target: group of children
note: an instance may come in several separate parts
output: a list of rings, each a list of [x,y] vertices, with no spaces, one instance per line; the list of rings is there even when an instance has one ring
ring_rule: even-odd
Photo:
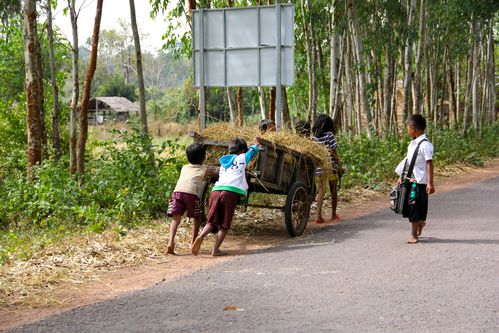
[[[175,255],[175,235],[183,214],[187,212],[187,217],[194,219],[191,246],[191,254],[198,255],[203,240],[210,233],[216,233],[216,238],[212,256],[220,256],[226,254],[219,249],[230,227],[237,204],[244,201],[247,195],[248,186],[245,172],[246,166],[258,152],[258,145],[261,139],[257,137],[254,145],[248,147],[244,139],[236,138],[231,141],[228,148],[229,154],[219,158],[220,166],[218,174],[218,179],[213,188],[209,198],[209,208],[206,225],[199,234],[201,216],[203,207],[200,201],[203,180],[207,177],[216,177],[217,173],[203,165],[206,155],[206,147],[199,143],[193,143],[186,148],[186,153],[189,164],[182,167],[181,173],[170,202],[167,214],[172,220],[167,250],[167,254]]]
[[[191,246],[192,255],[198,255],[203,240],[210,233],[216,233],[216,240],[211,255],[216,256],[226,255],[219,249],[231,226],[236,206],[246,199],[248,187],[245,170],[247,165],[258,152],[259,137],[256,137],[254,145],[248,147],[244,139],[236,138],[231,141],[228,148],[229,154],[219,158],[220,166],[217,179],[208,201],[209,206],[206,224],[199,234],[202,206],[200,200],[203,180],[207,177],[216,177],[217,173],[203,165],[206,155],[206,147],[198,143],[193,143],[186,148],[186,154],[189,163],[183,167],[170,202],[167,214],[172,219],[167,250],[167,254],[175,254],[175,236],[183,214],[187,212],[187,217],[194,219]],[[402,162],[411,160],[416,147],[419,143],[419,152],[416,159],[413,175],[403,175],[399,168],[395,171],[400,174],[399,183],[406,177],[417,183],[415,200],[404,212],[404,217],[408,217],[412,225],[410,237],[406,243],[417,243],[425,224],[428,205],[428,194],[434,193],[432,160],[433,147],[425,135],[426,121],[421,115],[414,115],[407,121],[407,130],[413,141],[409,144],[407,158]],[[300,121],[295,126],[295,130],[298,135],[309,138],[326,147],[330,153],[332,168],[332,172],[327,172],[320,167],[316,171],[317,197],[317,214],[316,223],[324,223],[322,209],[326,188],[330,189],[332,212],[331,220],[340,220],[336,213],[338,198],[338,182],[344,171],[340,158],[337,152],[338,145],[336,141],[334,122],[330,116],[323,114],[318,116],[312,127],[308,122]],[[265,119],[259,123],[259,129],[262,134],[268,131],[275,131],[276,127],[273,121]]]

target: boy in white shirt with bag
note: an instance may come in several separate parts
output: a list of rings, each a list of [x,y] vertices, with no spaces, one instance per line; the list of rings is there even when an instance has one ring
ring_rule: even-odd
[[[435,192],[433,181],[434,172],[433,159],[434,147],[429,141],[425,133],[426,125],[426,120],[421,114],[414,114],[408,120],[406,126],[408,134],[413,140],[409,144],[406,158],[400,162],[395,171],[401,177],[397,180],[400,185],[406,178],[410,178],[411,184],[408,202],[404,205],[403,213],[403,217],[408,218],[411,225],[411,234],[407,241],[408,244],[414,244],[418,243],[418,238],[421,234],[426,222],[428,207],[428,195]],[[411,161],[416,151],[417,155],[411,176],[403,174],[405,170],[405,166]]]

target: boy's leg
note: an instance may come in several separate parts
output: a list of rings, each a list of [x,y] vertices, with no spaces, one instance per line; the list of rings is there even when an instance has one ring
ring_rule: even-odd
[[[417,236],[419,237],[421,235],[424,228],[426,224],[426,222],[424,221],[419,221],[418,223],[418,227]]]
[[[316,211],[317,216],[316,223],[324,223],[324,221],[322,217],[322,209],[325,191],[324,185],[322,181],[320,181],[317,190],[316,199],[317,203],[317,207]]]
[[[329,183],[331,195],[332,213],[332,220],[338,220],[340,219],[338,215],[336,214],[338,199],[338,189],[337,184],[339,183],[335,180],[336,181],[330,181]]]
[[[200,227],[200,219],[199,217],[195,217],[194,219],[193,217],[193,228],[192,233],[191,248],[195,240],[198,236]]]
[[[167,249],[167,254],[171,254],[171,255],[175,254],[174,249],[174,241],[177,230],[179,225],[181,221],[181,215],[175,215],[172,217],[172,221],[170,225],[170,231]]]
[[[200,234],[195,239],[192,244],[191,250],[192,254],[197,256],[199,252],[201,245],[204,239],[211,231],[213,227],[211,224],[206,224]]]
[[[411,222],[411,234],[407,241],[408,244],[414,244],[418,243],[418,235],[417,235],[419,223],[418,222],[420,221],[415,221],[417,222]]]
[[[212,256],[218,256],[225,255],[225,253],[221,251],[220,252],[220,247],[224,239],[228,232],[228,229],[222,228],[220,228],[217,234],[214,247],[212,254]]]

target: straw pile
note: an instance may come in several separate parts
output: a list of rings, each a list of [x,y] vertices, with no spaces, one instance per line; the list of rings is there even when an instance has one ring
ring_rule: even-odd
[[[329,151],[322,145],[317,143],[310,139],[302,137],[294,133],[285,131],[275,132],[268,132],[261,134],[256,128],[246,127],[239,127],[232,124],[220,123],[209,127],[201,133],[202,138],[210,140],[223,141],[229,141],[237,137],[244,139],[250,145],[254,143],[257,136],[270,142],[274,145],[278,145],[290,151],[295,151],[307,155],[315,162],[317,167],[320,167],[327,171],[331,172],[331,161]],[[211,147],[207,154],[206,164],[213,164],[217,162],[219,157],[227,154],[227,150],[222,148],[217,148]]]

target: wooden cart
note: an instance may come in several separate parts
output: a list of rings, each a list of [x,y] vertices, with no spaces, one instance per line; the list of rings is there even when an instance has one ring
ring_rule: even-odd
[[[293,237],[301,235],[305,229],[309,217],[311,204],[314,199],[316,189],[314,180],[316,164],[310,156],[272,143],[262,138],[259,148],[259,153],[247,168],[246,174],[249,187],[248,192],[248,197],[254,192],[286,195],[286,201],[284,206],[276,206],[252,204],[246,204],[246,206],[265,208],[279,209],[284,211],[285,225],[289,235]],[[229,141],[217,141],[206,139],[194,133],[195,142],[206,144],[208,155],[212,151],[221,152],[220,156],[227,154]],[[205,215],[207,212],[207,203],[212,184],[215,180],[205,182],[201,196]]]

